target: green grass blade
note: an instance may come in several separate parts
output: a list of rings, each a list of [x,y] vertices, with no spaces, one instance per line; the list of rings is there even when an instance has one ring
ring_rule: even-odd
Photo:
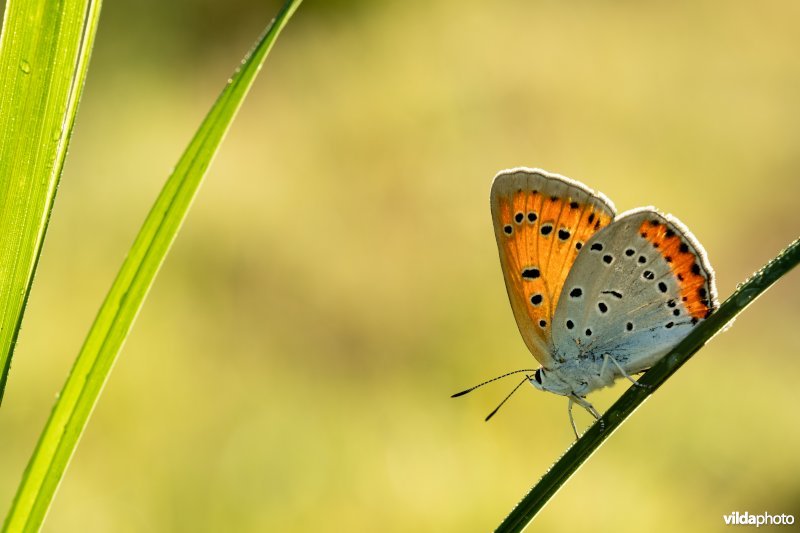
[[[4,526],[4,531],[37,531],[42,523],[55,492],[119,352],[159,268],[184,219],[197,190],[210,163],[272,45],[290,17],[300,4],[300,0],[289,0],[232,77],[196,133],[161,192],[143,225],[100,310],[61,392],[26,470]]]
[[[800,263],[800,239],[797,239],[744,283],[706,320],[702,322],[682,341],[638,381],[645,387],[631,386],[588,431],[563,455],[501,523],[496,532],[517,532],[523,530],[558,490],[620,425],[656,390],[703,346],[710,339],[733,321],[736,316],[780,278]]]
[[[0,44],[0,141],[0,404],[4,394],[14,348],[45,234],[87,69],[100,9],[100,0],[9,0],[6,5]]]

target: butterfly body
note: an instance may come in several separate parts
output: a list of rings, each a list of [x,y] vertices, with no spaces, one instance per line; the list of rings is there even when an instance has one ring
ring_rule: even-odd
[[[597,414],[584,397],[592,391],[612,384],[616,379],[643,372],[660,359],[716,307],[716,292],[712,271],[702,247],[683,223],[650,207],[632,210],[618,216],[610,199],[571,179],[538,169],[518,168],[498,173],[491,187],[491,211],[503,274],[513,313],[526,345],[542,366],[529,380],[537,388],[568,397]]]

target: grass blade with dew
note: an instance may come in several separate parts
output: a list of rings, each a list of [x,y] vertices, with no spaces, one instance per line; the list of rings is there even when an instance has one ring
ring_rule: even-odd
[[[38,531],[124,341],[163,261],[185,217],[205,173],[221,142],[276,38],[299,5],[301,0],[288,0],[229,81],[201,125],[159,194],[98,313],[50,416],[26,470],[2,531]]]
[[[13,353],[47,227],[86,75],[100,9],[100,0],[7,0],[0,42],[0,144],[0,404],[3,398]]]
[[[522,531],[560,488],[599,447],[641,404],[700,349],[706,342],[732,322],[737,315],[779,279],[800,263],[800,239],[797,239],[738,288],[719,308],[700,324],[670,352],[642,376],[638,381],[642,386],[631,386],[608,410],[550,469],[502,522],[496,531],[505,533]]]

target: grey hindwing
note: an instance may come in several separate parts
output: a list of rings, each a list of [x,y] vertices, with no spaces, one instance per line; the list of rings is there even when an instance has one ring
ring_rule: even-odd
[[[681,282],[675,275],[668,260],[640,232],[640,225],[649,220],[658,221],[689,245],[706,281],[712,308],[716,303],[713,273],[702,248],[687,229],[676,219],[661,214],[652,208],[643,208],[624,214],[592,237],[579,253],[562,289],[552,324],[552,352],[556,361],[563,362],[573,359],[601,360],[605,354],[611,355],[630,375],[647,369],[686,336],[696,323],[681,297]]]

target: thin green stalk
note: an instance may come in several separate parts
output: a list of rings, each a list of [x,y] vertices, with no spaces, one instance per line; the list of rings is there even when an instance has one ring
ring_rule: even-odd
[[[203,122],[170,176],[147,217],[100,310],[60,394],[29,463],[3,528],[5,532],[38,531],[45,517],[55,493],[126,337],[164,259],[185,217],[207,169],[234,117],[278,35],[302,0],[288,0],[284,6],[234,74]]]
[[[100,11],[101,0],[7,0],[0,42],[0,190],[0,404],[3,396],[14,349],[47,227],[86,75]]]
[[[558,490],[620,425],[656,390],[717,333],[733,321],[736,316],[773,284],[800,262],[800,239],[797,239],[744,283],[706,320],[702,322],[680,343],[641,377],[638,382],[644,386],[631,386],[586,433],[559,459],[503,521],[496,531],[505,533],[522,531]]]

